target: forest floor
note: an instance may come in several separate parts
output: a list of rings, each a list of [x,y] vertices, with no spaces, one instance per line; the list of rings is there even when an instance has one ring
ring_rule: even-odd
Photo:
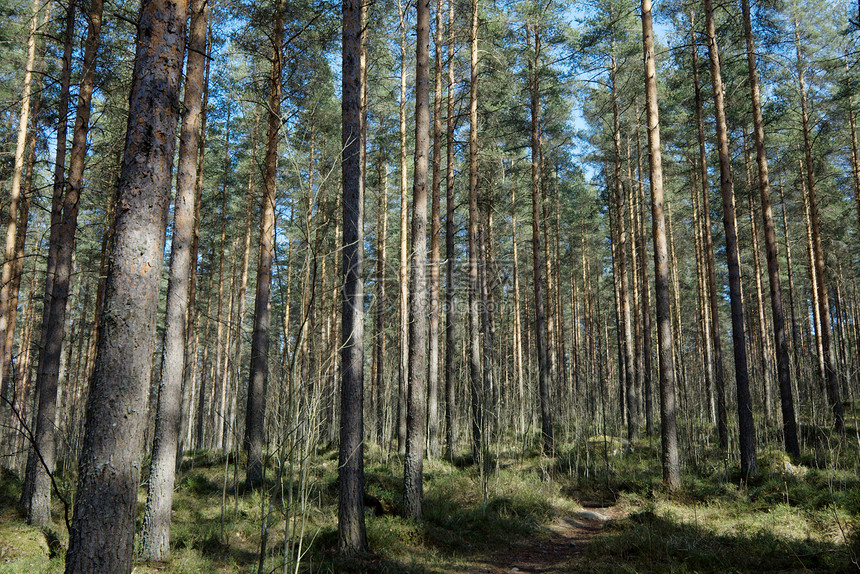
[[[731,461],[721,461],[714,449],[688,454],[681,491],[670,494],[661,487],[658,441],[644,438],[629,451],[619,447],[624,441],[594,437],[578,446],[562,445],[558,458],[541,457],[535,446],[500,448],[484,463],[485,472],[466,458],[425,463],[425,521],[418,523],[398,517],[403,461],[374,447],[366,454],[367,536],[372,553],[347,561],[336,553],[337,451],[316,449],[310,456],[284,460],[279,478],[276,458],[271,458],[266,490],[244,491],[242,460],[203,450],[186,455],[177,479],[172,528],[172,560],[165,564],[136,564],[135,574],[291,572],[417,574],[472,574],[594,572],[860,572],[860,466],[857,443],[847,442],[836,448],[809,448],[807,455],[791,463],[778,451],[766,450],[759,455],[761,474],[749,483],[742,483]],[[53,531],[26,526],[15,506],[21,485],[13,472],[0,471],[0,574],[62,572],[67,535],[62,504],[55,500]],[[60,488],[71,488],[74,476],[59,476]],[[138,529],[145,499],[145,484],[139,496]],[[266,541],[262,570],[258,560],[264,530]]]

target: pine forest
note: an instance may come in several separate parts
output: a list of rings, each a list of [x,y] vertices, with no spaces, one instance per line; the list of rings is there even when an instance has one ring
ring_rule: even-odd
[[[0,574],[315,573],[860,572],[860,2],[810,0],[269,0],[0,0],[0,311]]]

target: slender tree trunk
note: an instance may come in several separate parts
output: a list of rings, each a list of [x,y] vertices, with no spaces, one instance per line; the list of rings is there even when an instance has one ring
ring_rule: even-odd
[[[60,373],[60,361],[66,321],[66,311],[72,274],[79,203],[82,186],[92,95],[95,77],[95,60],[98,49],[103,5],[101,0],[95,0],[90,3],[87,37],[85,44],[83,67],[84,71],[79,89],[69,173],[62,205],[62,215],[58,237],[59,246],[57,250],[49,312],[43,335],[43,342],[36,383],[39,400],[37,414],[34,453],[37,463],[32,465],[33,475],[26,480],[34,485],[28,505],[28,522],[44,526],[50,524],[51,475],[53,471],[56,455],[55,425],[58,381]]]
[[[432,193],[430,244],[430,313],[428,392],[428,455],[435,458],[439,456],[439,417],[438,413],[439,377],[439,306],[440,284],[440,239],[441,219],[440,208],[442,124],[441,110],[442,96],[442,45],[443,37],[442,0],[436,0],[434,90]]]
[[[468,225],[468,248],[469,266],[468,270],[469,314],[468,330],[469,342],[468,349],[469,373],[472,407],[472,457],[477,461],[483,447],[484,436],[482,435],[484,414],[483,394],[481,388],[483,381],[481,374],[480,331],[478,302],[479,290],[477,233],[478,235],[478,214],[477,189],[478,183],[477,146],[478,142],[477,131],[478,49],[478,0],[471,0],[470,48],[470,95],[469,102],[470,118],[469,141],[469,202]]]
[[[638,252],[640,259],[639,267],[642,308],[643,353],[644,357],[642,389],[646,424],[646,433],[652,437],[654,433],[652,390],[652,344],[650,290],[648,277],[646,221],[646,206],[643,181],[642,159],[640,140],[639,122],[637,118],[636,127],[637,182],[639,205],[639,224],[638,237],[639,247]]]
[[[454,368],[456,353],[455,336],[454,288],[455,234],[454,163],[454,132],[455,128],[454,105],[454,42],[454,0],[448,0],[448,26],[447,49],[448,60],[446,139],[446,263],[445,366],[445,415],[446,437],[446,458],[453,460],[456,447],[457,432],[456,423],[456,392]]]
[[[0,343],[5,342],[7,330],[11,329],[10,315],[17,313],[17,309],[11,308],[11,282],[15,261],[15,250],[17,234],[19,203],[21,199],[21,184],[25,169],[24,163],[31,105],[32,79],[35,60],[38,20],[40,9],[40,0],[33,0],[32,8],[33,13],[30,21],[21,100],[21,110],[19,114],[9,205],[7,216],[4,255],[4,262],[0,271]],[[0,357],[0,378],[4,378],[12,358],[7,354],[3,343],[3,353]]]
[[[532,56],[529,60],[531,143],[532,238],[533,250],[533,273],[535,308],[535,323],[539,377],[539,392],[541,407],[541,420],[542,446],[544,454],[550,455],[554,454],[554,443],[550,397],[552,383],[550,379],[548,360],[546,322],[544,306],[543,259],[540,236],[541,222],[539,214],[541,174],[540,167],[541,145],[539,132],[540,114],[540,69],[541,45],[539,32],[533,28],[532,35],[534,42],[532,46]]]
[[[365,551],[367,547],[363,502],[364,478],[363,455],[363,287],[362,281],[364,180],[362,170],[364,150],[362,136],[362,94],[363,62],[360,56],[365,14],[361,0],[347,0],[343,5],[342,154],[343,204],[343,255],[342,272],[344,284],[342,307],[342,336],[341,423],[340,430],[338,532],[340,552],[348,555]]]
[[[423,519],[423,463],[425,442],[427,357],[426,338],[427,317],[426,300],[427,230],[427,194],[430,139],[429,96],[429,58],[430,0],[418,0],[417,5],[416,38],[416,91],[414,177],[413,190],[411,242],[412,248],[410,281],[409,322],[409,373],[406,452],[404,475],[404,516],[417,520]]]
[[[407,154],[406,91],[407,87],[406,68],[406,13],[407,7],[402,0],[398,0],[398,9],[401,35],[400,40],[400,88],[399,117],[400,153],[399,157],[400,195],[400,231],[399,300],[399,360],[397,414],[397,437],[398,453],[405,455],[406,450],[407,416],[408,352],[409,319],[408,314],[408,256],[407,215],[408,209],[407,200]]]
[[[280,137],[281,119],[280,115],[283,60],[284,24],[286,0],[278,0],[275,12],[272,43],[273,47],[268,108],[267,143],[264,168],[264,194],[261,213],[259,258],[258,262],[253,330],[244,441],[244,447],[248,454],[248,462],[246,472],[246,483],[252,487],[259,487],[263,481],[263,449],[265,426],[266,392],[268,372],[271,285],[274,248],[275,216],[278,152]]]
[[[674,383],[675,375],[673,365],[671,317],[670,313],[668,280],[669,265],[665,223],[660,133],[656,78],[656,63],[654,57],[654,40],[652,24],[651,0],[641,0],[645,70],[646,108],[650,165],[650,175],[652,206],[652,227],[654,239],[655,285],[658,332],[661,411],[661,457],[664,485],[673,490],[680,487],[680,468],[678,456]]]
[[[708,173],[703,114],[703,102],[700,89],[698,67],[698,45],[695,39],[694,12],[690,11],[693,66],[699,151],[699,160],[702,191],[702,206],[704,237],[704,247],[707,271],[707,288],[709,296],[711,345],[713,352],[713,377],[716,394],[716,407],[718,440],[721,449],[726,450],[728,446],[728,432],[724,374],[721,343],[721,329],[719,317],[719,295],[716,284],[715,262],[710,213],[710,195],[708,181]]]
[[[623,376],[627,417],[627,438],[631,443],[638,438],[638,399],[636,395],[634,365],[634,346],[630,297],[629,278],[627,272],[627,233],[625,227],[625,194],[621,177],[621,132],[616,79],[617,68],[614,53],[614,39],[611,59],[610,78],[613,115],[613,149],[614,157],[613,164],[614,172],[613,189],[615,204],[615,214],[616,234],[618,241],[616,249],[616,266],[619,276],[619,305],[621,312],[619,328],[623,330]]]
[[[723,208],[723,217],[726,239],[726,252],[728,263],[734,357],[737,392],[741,462],[741,472],[747,479],[758,473],[755,446],[755,435],[749,386],[745,330],[735,210],[735,203],[729,146],[719,52],[717,44],[712,0],[705,0],[706,30],[715,103],[716,124],[720,170],[720,177]]]
[[[523,436],[526,430],[526,396],[524,384],[522,320],[519,277],[517,222],[516,186],[511,187],[511,202],[512,216],[511,220],[512,238],[513,276],[513,303],[514,323],[513,327],[514,347],[514,365],[517,384],[518,414],[518,433]]]
[[[384,438],[384,409],[389,397],[385,375],[386,351],[385,325],[386,307],[386,285],[385,266],[388,224],[388,175],[384,155],[381,151],[378,156],[377,164],[378,184],[377,236],[375,278],[376,290],[376,303],[374,321],[374,362],[376,366],[374,385],[374,396],[376,424],[377,443],[382,446]]]
[[[835,364],[835,353],[832,339],[829,295],[826,282],[825,265],[825,258],[822,245],[812,152],[807,98],[804,75],[804,66],[800,46],[800,35],[796,18],[794,24],[795,43],[797,59],[799,90],[800,91],[806,179],[811,223],[814,271],[818,287],[818,301],[821,329],[821,335],[827,395],[834,418],[834,427],[838,433],[844,433],[844,416]]]
[[[227,182],[230,166],[230,135],[232,102],[228,100],[227,105],[224,160],[224,168],[221,193],[221,229],[219,245],[218,286],[218,297],[216,321],[216,343],[215,348],[216,356],[215,382],[220,388],[220,399],[216,416],[213,447],[219,450],[223,449],[223,438],[225,426],[225,413],[227,396],[226,391],[226,386],[223,384],[227,361],[227,353],[225,349],[224,332],[225,322],[223,318],[224,280],[224,260],[227,249],[226,238],[227,216]]]
[[[96,369],[88,398],[86,428],[66,564],[66,574],[94,572],[130,573],[132,566],[134,530],[146,413],[141,406],[146,404],[150,381],[152,353],[155,345],[157,306],[169,201],[182,67],[187,6],[184,1],[144,0],[139,14],[137,46],[124,158],[118,189],[118,205],[114,249],[112,253],[100,330]],[[164,137],[151,139],[153,133]]]

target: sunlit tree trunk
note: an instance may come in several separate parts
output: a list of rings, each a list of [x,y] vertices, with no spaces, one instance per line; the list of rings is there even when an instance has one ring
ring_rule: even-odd
[[[680,470],[677,439],[672,341],[672,335],[669,299],[668,277],[669,267],[664,208],[663,181],[656,76],[656,63],[654,57],[654,40],[650,0],[641,0],[645,72],[646,110],[650,164],[650,176],[652,207],[652,225],[654,246],[656,308],[658,333],[661,410],[661,457],[664,485],[673,490],[680,488]]]
[[[158,302],[169,201],[182,68],[187,4],[183,1],[144,0],[141,6],[124,157],[118,188],[118,203],[114,247],[112,251],[101,323],[96,366],[87,404],[87,420],[66,563],[66,574],[99,572],[130,573],[132,566],[134,531],[140,473],[143,460],[143,436],[155,338]],[[148,137],[152,134],[162,134],[161,138]]]
[[[418,0],[416,27],[416,73],[415,144],[411,240],[412,247],[409,297],[409,364],[406,455],[404,473],[404,516],[417,520],[423,519],[423,463],[425,443],[427,358],[426,337],[427,320],[426,297],[427,237],[427,197],[430,138],[429,73],[429,58],[430,0]]]
[[[362,275],[363,253],[363,213],[364,191],[362,171],[363,141],[362,136],[362,60],[360,56],[365,12],[361,6],[362,0],[348,0],[343,3],[342,156],[343,201],[343,280],[341,414],[339,468],[338,534],[340,552],[349,555],[365,551],[367,547],[363,502],[364,477],[363,448],[363,290]]]

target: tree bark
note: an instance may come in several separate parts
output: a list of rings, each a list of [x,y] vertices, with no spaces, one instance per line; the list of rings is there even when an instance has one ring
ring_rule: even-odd
[[[457,434],[455,405],[456,401],[456,392],[454,368],[456,353],[455,339],[454,284],[454,266],[456,257],[455,244],[455,229],[454,166],[454,132],[455,128],[454,105],[454,27],[454,0],[448,0],[448,26],[447,49],[448,61],[446,139],[446,300],[445,327],[445,416],[446,438],[446,459],[453,460],[456,447]]]
[[[400,153],[399,157],[400,197],[400,260],[398,277],[399,281],[399,356],[397,418],[397,439],[398,453],[405,455],[406,450],[407,416],[408,350],[409,321],[408,312],[408,269],[407,202],[407,154],[406,91],[407,87],[406,68],[406,6],[403,0],[398,0],[398,8],[400,27],[400,86],[399,117]]]
[[[362,175],[363,144],[362,133],[362,60],[360,56],[364,24],[362,0],[347,0],[343,3],[342,56],[343,67],[342,90],[342,118],[343,242],[342,274],[344,283],[342,306],[342,361],[338,523],[339,549],[344,554],[350,555],[367,550],[363,502],[364,478],[363,453],[363,285],[362,280],[364,179]]]
[[[812,237],[814,270],[818,288],[818,301],[821,329],[821,336],[827,396],[834,418],[834,429],[840,433],[844,433],[844,417],[839,385],[835,365],[835,353],[832,339],[829,297],[826,280],[825,261],[820,230],[820,223],[812,153],[812,149],[803,61],[801,53],[799,27],[795,18],[794,29],[802,119],[805,167]]]
[[[140,555],[144,560],[163,561],[169,558],[171,515],[181,414],[181,387],[183,370],[185,363],[186,320],[189,290],[188,286],[191,267],[191,247],[194,229],[194,206],[205,59],[206,34],[209,6],[207,0],[192,0],[189,10],[190,14],[190,27],[187,42],[187,60],[183,105],[184,112],[180,131],[177,188],[174,210],[174,221],[163,342],[163,349],[153,446],[140,546]]]
[[[184,1],[144,0],[141,7],[124,158],[118,189],[118,205],[114,249],[112,253],[100,330],[96,369],[88,398],[86,427],[66,567],[67,574],[95,572],[129,573],[132,565],[135,514],[140,473],[147,399],[156,331],[156,317],[169,201],[182,67],[187,6]]]
[[[644,60],[645,66],[646,109],[650,166],[650,176],[652,207],[652,225],[654,249],[656,308],[660,359],[659,364],[661,409],[661,457],[664,484],[671,490],[679,489],[681,480],[678,453],[674,386],[675,380],[672,346],[673,338],[671,324],[668,281],[669,267],[665,219],[660,135],[654,50],[654,39],[652,23],[651,0],[641,0]]]
[[[4,262],[0,271],[0,343],[4,343],[0,357],[0,378],[4,378],[11,361],[11,355],[6,353],[5,344],[7,330],[12,328],[10,316],[17,313],[17,309],[11,307],[11,283],[15,261],[19,203],[21,199],[21,183],[25,171],[24,167],[31,101],[33,68],[35,63],[36,39],[40,6],[40,0],[33,0],[32,9],[33,13],[30,21],[21,100],[21,110],[19,114],[9,205],[7,215],[4,256]]]
[[[273,46],[267,124],[267,144],[265,157],[264,178],[265,189],[261,214],[259,259],[258,259],[254,317],[245,430],[244,447],[248,454],[248,462],[246,470],[246,484],[253,488],[263,484],[263,448],[265,428],[266,391],[268,376],[269,335],[271,312],[270,308],[272,269],[274,250],[275,215],[278,154],[281,123],[281,87],[283,63],[284,25],[286,0],[278,0],[275,10],[272,42]]]
[[[43,334],[43,342],[37,375],[36,386],[39,395],[34,448],[39,451],[33,455],[39,463],[28,465],[33,471],[32,479],[28,477],[27,482],[32,481],[33,487],[28,505],[28,522],[43,526],[50,524],[51,475],[53,471],[56,455],[55,424],[60,363],[66,320],[66,311],[72,273],[80,195],[82,187],[92,95],[95,76],[95,60],[99,44],[103,2],[99,0],[93,0],[89,5],[87,38],[85,44],[83,67],[84,71],[79,88],[75,125],[73,135],[69,173],[62,205],[61,223],[57,237],[58,242],[49,311]]]
[[[548,360],[546,322],[544,306],[543,263],[540,234],[541,224],[539,207],[541,174],[540,169],[541,143],[539,133],[540,111],[540,68],[541,46],[539,33],[535,28],[532,32],[534,43],[531,47],[533,51],[529,63],[531,142],[531,173],[532,219],[533,273],[535,308],[535,324],[539,379],[539,392],[541,407],[541,419],[542,447],[544,454],[551,456],[554,452],[554,443],[550,397],[552,382],[550,378]]]
[[[755,447],[755,432],[752,414],[752,406],[750,397],[742,293],[735,211],[735,203],[728,133],[725,115],[725,108],[719,52],[717,44],[712,0],[705,0],[706,30],[714,95],[724,225],[726,238],[726,252],[728,263],[732,324],[732,328],[739,422],[739,439],[741,459],[741,471],[745,478],[749,478],[757,474],[757,464]]]
[[[478,249],[477,245],[478,221],[477,189],[478,183],[477,146],[478,142],[477,129],[478,116],[477,111],[478,69],[478,0],[471,0],[470,49],[470,95],[469,102],[470,118],[469,141],[469,200],[468,223],[468,254],[469,260],[468,277],[469,319],[468,324],[469,342],[468,346],[469,378],[472,406],[472,457],[477,461],[483,448],[484,411],[481,370],[479,302]]]
[[[415,141],[411,242],[412,248],[410,282],[409,321],[409,370],[406,455],[404,473],[404,516],[419,521],[423,518],[423,463],[425,442],[427,357],[426,338],[427,317],[426,300],[427,230],[427,196],[430,135],[429,100],[429,56],[430,0],[417,0],[416,41],[416,84]]]
[[[697,43],[695,39],[694,14],[691,10],[691,35],[697,123],[697,130],[699,146],[699,160],[702,191],[702,203],[704,247],[707,271],[707,287],[709,298],[710,333],[712,338],[709,343],[713,351],[712,366],[712,373],[716,395],[716,407],[718,439],[720,448],[724,450],[728,449],[728,429],[725,390],[725,379],[723,366],[721,342],[721,329],[719,317],[719,294],[716,287],[715,263],[711,221],[707,158],[705,143],[703,112],[703,103],[699,81]]]
[[[443,35],[442,0],[436,0],[434,88],[432,195],[430,243],[430,292],[429,321],[430,325],[429,344],[428,399],[428,453],[430,457],[439,457],[439,422],[438,407],[439,365],[439,306],[440,284],[440,241],[441,218],[440,209],[442,122],[441,112],[442,94],[442,42]]]
[[[621,132],[616,79],[617,68],[614,52],[614,39],[611,59],[610,78],[613,115],[613,166],[614,170],[613,189],[615,204],[615,213],[616,235],[618,239],[616,250],[616,266],[619,276],[619,305],[621,312],[619,328],[623,329],[623,376],[627,417],[627,438],[631,443],[638,438],[638,399],[636,395],[634,365],[634,347],[629,280],[627,269],[627,233],[625,227],[625,194],[621,177],[622,172],[621,159]]]

